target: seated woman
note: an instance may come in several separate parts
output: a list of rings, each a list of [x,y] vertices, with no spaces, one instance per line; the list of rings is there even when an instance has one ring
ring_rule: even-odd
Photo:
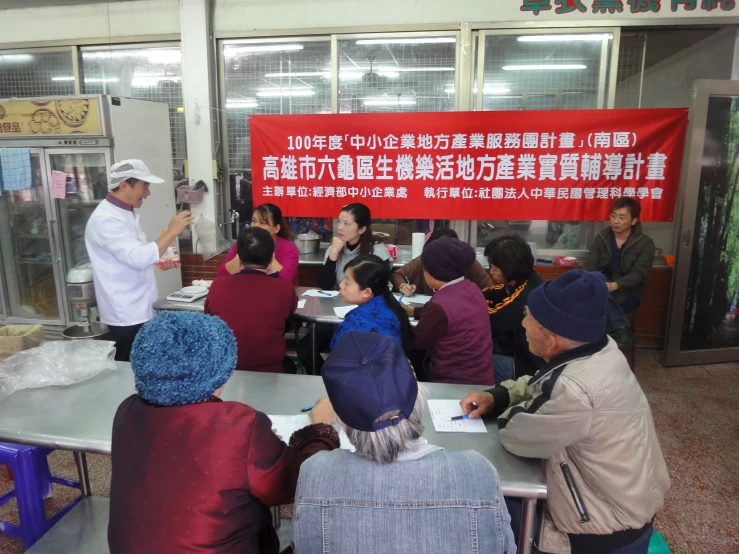
[[[412,345],[415,350],[425,350],[426,354],[422,363],[423,373],[428,380],[434,382],[482,385],[495,382],[492,361],[493,350],[485,299],[477,286],[464,278],[464,274],[475,259],[475,252],[468,244],[456,239],[443,237],[425,247],[421,255],[425,280],[430,288],[435,291],[430,301],[421,308],[413,309],[403,304],[403,308],[418,319],[418,324],[412,334]],[[418,365],[414,356],[414,368]]]
[[[424,279],[421,257],[418,256],[402,267],[397,269],[392,273],[391,280],[394,290],[398,291],[409,297],[414,294],[431,295],[433,292]],[[464,274],[466,279],[476,284],[480,289],[484,289],[492,285],[489,275],[476,259]],[[454,230],[445,228],[434,231],[427,240],[424,247],[436,240],[443,237],[458,239],[458,235]]]
[[[356,258],[346,265],[344,271],[344,279],[339,286],[341,299],[348,304],[357,304],[358,307],[349,312],[335,331],[330,345],[332,349],[344,334],[352,330],[375,332],[392,337],[406,352],[410,352],[410,325],[407,314],[388,288],[389,270],[387,262],[373,255]]]
[[[210,552],[215,554],[241,552],[278,554],[279,544],[268,507],[292,502],[301,464],[316,451],[338,448],[338,433],[330,426],[335,416],[327,399],[320,399],[309,414],[312,424],[293,433],[289,447],[273,433],[269,417],[240,402],[223,401],[219,398],[236,365],[236,340],[227,325],[218,318],[194,312],[166,312],[145,324],[134,341],[131,361],[137,393],[123,401],[114,418],[112,434],[112,470],[108,540],[111,554]]]
[[[258,227],[242,229],[237,242],[239,260],[241,269],[238,274],[216,279],[212,285],[205,302],[205,313],[221,317],[234,332],[238,346],[238,361],[235,369],[241,370],[280,373],[295,373],[293,362],[286,357],[285,327],[289,319],[296,310],[298,301],[293,284],[267,271],[273,257],[274,243],[268,232]]]
[[[255,207],[250,226],[261,228],[270,233],[274,242],[274,254],[269,267],[269,274],[278,273],[280,277],[290,282],[296,287],[298,283],[298,275],[299,253],[297,246],[290,241],[291,233],[288,225],[285,221],[280,208],[273,204],[268,203]],[[224,261],[218,269],[217,275],[220,277],[238,273],[241,269],[237,249],[237,244],[234,242]]]
[[[487,302],[493,343],[493,360],[496,384],[511,379],[516,379],[524,375],[534,375],[538,369],[544,365],[545,361],[530,352],[525,330],[522,325],[529,293],[544,282],[533,268],[534,260],[530,247],[524,239],[518,235],[510,235],[496,238],[487,245],[484,252],[489,262],[489,273],[494,285],[482,291]]]
[[[371,213],[368,207],[359,203],[353,203],[343,207],[338,218],[338,236],[334,237],[331,246],[326,253],[324,264],[319,275],[319,284],[323,290],[334,290],[344,279],[344,269],[349,262],[360,256],[374,255],[388,262],[388,269],[393,261],[384,244],[374,240],[371,225]],[[319,373],[323,361],[320,355],[317,356],[318,368],[313,368],[312,334],[310,333],[300,341],[297,351],[299,358],[307,371]],[[332,325],[324,324],[317,324],[316,329],[316,346],[319,353],[328,350],[334,330]]]
[[[356,453],[345,450],[316,454],[301,467],[293,517],[293,540],[295,551],[306,554],[364,552],[382,552],[386,554],[404,554],[414,552],[454,553],[471,551],[471,545],[480,545],[479,551],[494,554],[514,554],[516,549],[508,513],[495,467],[480,454],[473,451],[448,452],[424,440],[422,417],[427,395],[426,390],[416,382],[404,352],[394,339],[375,333],[350,331],[341,338],[324,365],[322,373],[328,396]]]

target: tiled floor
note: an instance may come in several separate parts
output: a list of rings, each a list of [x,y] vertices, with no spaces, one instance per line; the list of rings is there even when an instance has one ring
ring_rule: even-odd
[[[664,508],[657,516],[656,527],[664,536],[674,554],[739,554],[739,455],[739,363],[718,364],[665,369],[657,361],[659,351],[639,350],[637,354],[636,374],[650,402],[672,483]],[[109,496],[110,462],[106,456],[89,456],[92,486],[95,496]],[[53,473],[75,477],[75,468],[71,453],[55,452],[50,458]],[[52,513],[72,497],[73,492],[55,486],[56,496],[48,501],[48,510]],[[13,554],[23,552],[19,542],[0,535],[0,554]],[[14,501],[0,508],[0,518],[14,522],[16,506]],[[0,471],[0,494],[12,486],[4,471]]]

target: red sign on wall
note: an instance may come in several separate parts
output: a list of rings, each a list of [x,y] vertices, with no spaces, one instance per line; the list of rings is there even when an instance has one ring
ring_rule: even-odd
[[[672,221],[678,189],[688,109],[682,109],[528,111],[259,116],[250,118],[254,205],[269,202],[279,205],[287,216],[336,216],[347,203],[360,202],[369,206],[374,218],[550,220],[606,220],[614,198],[631,195],[642,203],[642,219],[649,221]]]

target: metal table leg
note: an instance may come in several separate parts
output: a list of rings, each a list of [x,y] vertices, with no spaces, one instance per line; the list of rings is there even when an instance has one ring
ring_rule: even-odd
[[[85,497],[89,497],[92,496],[88,470],[86,456],[86,454],[81,452],[73,452],[74,458],[77,466],[81,495]]]
[[[317,360],[319,355],[320,355],[317,351],[317,338],[316,336],[317,326],[315,322],[311,322],[311,333],[312,355],[312,369],[311,374],[316,376],[317,370]]]
[[[271,509],[272,513],[273,525],[275,529],[278,529],[281,525],[280,511],[280,507],[279,506],[275,506]]]
[[[519,554],[531,554],[534,539],[533,535],[537,500],[534,498],[522,498],[522,508],[521,527],[519,539]]]

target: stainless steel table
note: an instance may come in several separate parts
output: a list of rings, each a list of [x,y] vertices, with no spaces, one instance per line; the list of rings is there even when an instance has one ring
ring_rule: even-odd
[[[0,397],[0,441],[4,441],[79,452],[110,454],[113,417],[117,408],[124,399],[135,392],[132,372],[128,363],[118,362],[116,371],[106,371],[85,382],[70,386],[26,390]],[[502,447],[495,422],[486,422],[488,434],[436,434],[427,406],[424,411],[425,439],[450,451],[469,449],[479,452],[495,466],[499,473],[503,491],[506,496],[524,498],[524,517],[533,518],[536,499],[546,498],[546,487],[540,461],[515,457]],[[236,371],[226,386],[222,399],[242,402],[268,414],[299,414],[301,409],[326,393],[321,377]],[[469,390],[482,390],[483,387],[425,383],[431,398],[452,399],[462,398]],[[531,545],[533,519],[526,519],[522,528],[520,553],[531,552],[526,547]]]
[[[320,354],[316,347],[316,324],[325,324],[338,325],[343,320],[335,314],[334,308],[345,306],[340,297],[319,297],[303,296],[304,292],[311,289],[318,290],[313,287],[299,287],[295,289],[299,300],[305,300],[305,307],[297,310],[294,315],[297,320],[309,322],[311,326],[311,335],[313,358],[313,368],[317,367],[317,358]],[[193,311],[204,312],[205,297],[196,301],[189,303],[169,301],[165,299],[156,303],[155,308],[160,311]],[[415,320],[411,320],[412,327],[418,324]]]

